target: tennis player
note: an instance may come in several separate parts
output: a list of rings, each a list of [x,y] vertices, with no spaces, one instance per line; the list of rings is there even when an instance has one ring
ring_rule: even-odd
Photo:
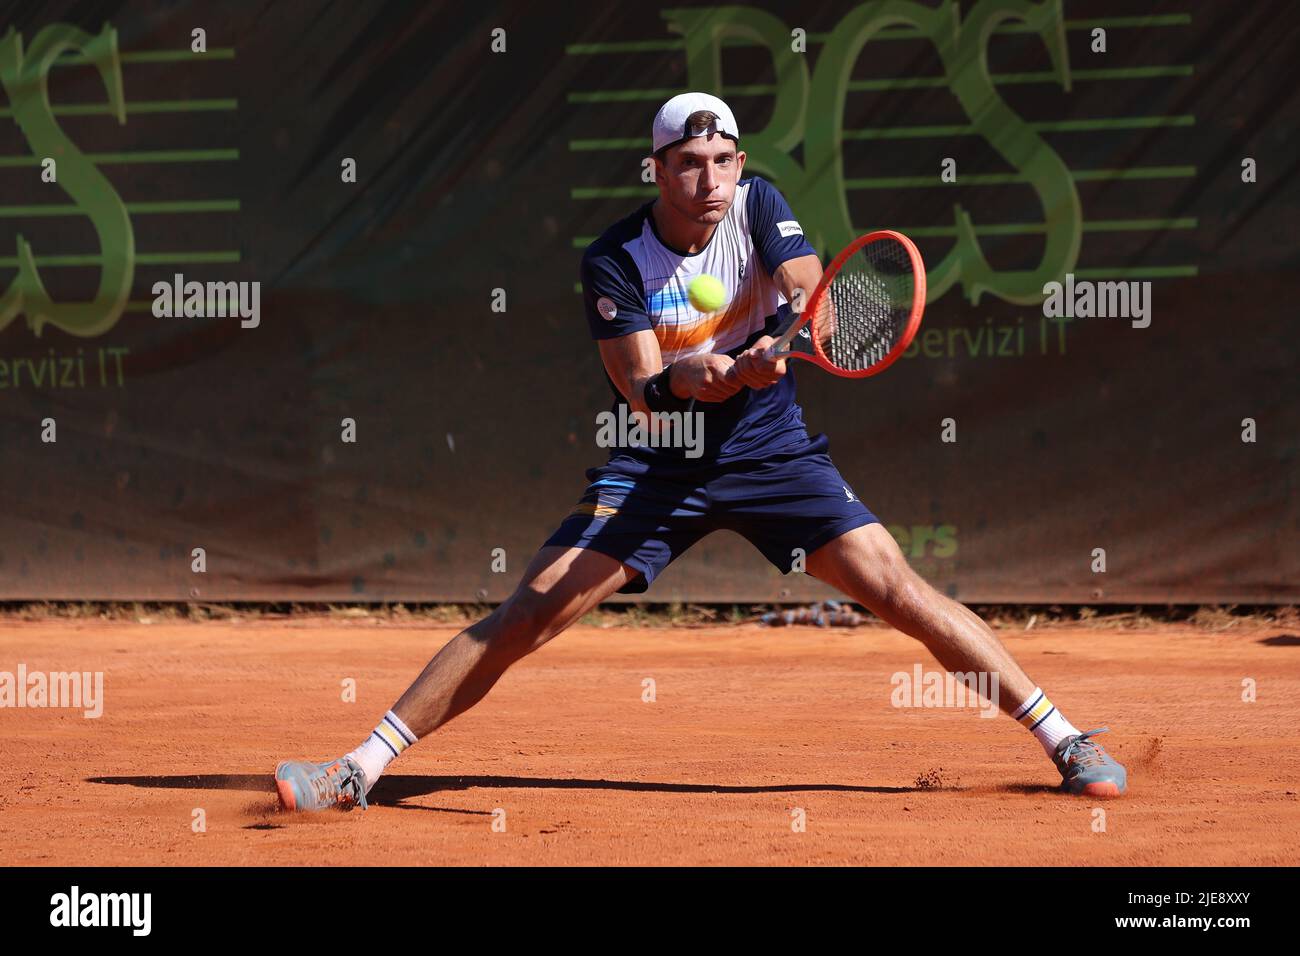
[[[366,807],[367,793],[394,758],[482,699],[509,667],[556,636],[615,592],[642,592],[674,559],[718,528],[740,533],[783,573],[804,568],[919,642],[950,672],[998,674],[1000,707],[1034,736],[1061,775],[1063,791],[1097,797],[1117,796],[1126,790],[1126,770],[1092,738],[1104,729],[1080,732],[1023,671],[986,624],[966,607],[940,594],[912,570],[892,537],[833,466],[826,436],[807,434],[788,362],[764,357],[775,332],[819,282],[823,266],[781,193],[760,177],[745,177],[739,130],[729,106],[713,95],[689,92],[669,99],[653,118],[652,145],[658,197],[615,224],[588,247],[580,265],[585,311],[618,406],[625,403],[633,412],[702,415],[703,448],[616,447],[605,465],[589,470],[587,491],[529,564],[514,594],[491,614],[447,642],[358,748],[325,764],[287,760],[276,769],[277,791],[286,810]],[[726,307],[704,315],[691,306],[685,290],[702,273],[720,279],[726,290]]]

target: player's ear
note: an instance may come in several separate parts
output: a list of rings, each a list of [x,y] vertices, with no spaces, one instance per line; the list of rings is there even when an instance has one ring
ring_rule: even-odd
[[[738,150],[736,155],[737,169],[737,179],[743,178],[743,170],[746,157],[746,152]]]

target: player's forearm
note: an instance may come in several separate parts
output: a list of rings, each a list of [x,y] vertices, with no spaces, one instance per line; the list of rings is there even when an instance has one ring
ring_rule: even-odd
[[[687,373],[691,364],[700,360],[701,356],[691,356],[669,366],[666,384],[674,397],[685,400],[692,397],[691,386]]]
[[[621,395],[633,411],[646,413],[650,411],[646,401],[645,390],[648,383],[663,370],[662,357],[658,343],[652,332],[638,332],[623,337],[601,341],[600,346],[601,356],[607,372]]]
[[[646,397],[646,388],[657,373],[637,375],[631,384],[630,389],[632,394],[629,399],[629,403],[633,410],[645,414],[652,412]]]
[[[659,370],[638,369],[629,373],[624,383],[616,382],[620,393],[626,401],[631,411],[648,415],[651,411],[646,394],[646,388]]]
[[[774,277],[783,293],[795,311],[800,313],[807,309],[812,294],[821,280],[823,270],[820,260],[815,256],[806,256],[791,260],[779,267]],[[823,347],[833,331],[834,323],[830,316],[823,315],[823,319],[812,324]],[[819,312],[833,308],[828,296],[823,306],[819,307]]]
[[[821,279],[823,269],[819,258],[813,254],[789,260],[778,267],[773,277],[779,289],[796,312],[802,312]]]

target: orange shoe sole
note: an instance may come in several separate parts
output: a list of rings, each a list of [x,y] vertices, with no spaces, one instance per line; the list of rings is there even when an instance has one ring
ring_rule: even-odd
[[[1082,790],[1076,792],[1075,795],[1103,798],[1116,798],[1122,795],[1118,785],[1112,781],[1104,781],[1085,785]]]

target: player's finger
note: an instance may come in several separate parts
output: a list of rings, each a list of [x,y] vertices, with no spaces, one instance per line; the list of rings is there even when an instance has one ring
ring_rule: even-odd
[[[764,347],[760,349],[756,349],[753,358],[753,364],[756,368],[768,373],[774,373],[778,366],[783,366],[784,360],[777,357],[769,351],[769,347]]]
[[[740,391],[744,386],[738,375],[730,378],[723,377],[702,387],[699,394],[703,400],[713,402],[723,401]]]
[[[739,392],[745,386],[738,378],[732,381],[720,383],[710,388],[711,401],[720,401],[729,398]]]
[[[771,363],[766,360],[763,350],[759,348],[753,348],[742,353],[737,357],[736,365],[743,367],[739,370],[746,372],[763,372]]]
[[[774,383],[775,379],[756,369],[752,369],[747,367],[743,368],[738,363],[736,377],[744,386],[752,388],[764,388]]]
[[[786,359],[778,357],[773,357],[765,349],[756,353],[752,360],[748,364],[748,370],[758,374],[765,379],[766,384],[773,384],[786,374]]]

